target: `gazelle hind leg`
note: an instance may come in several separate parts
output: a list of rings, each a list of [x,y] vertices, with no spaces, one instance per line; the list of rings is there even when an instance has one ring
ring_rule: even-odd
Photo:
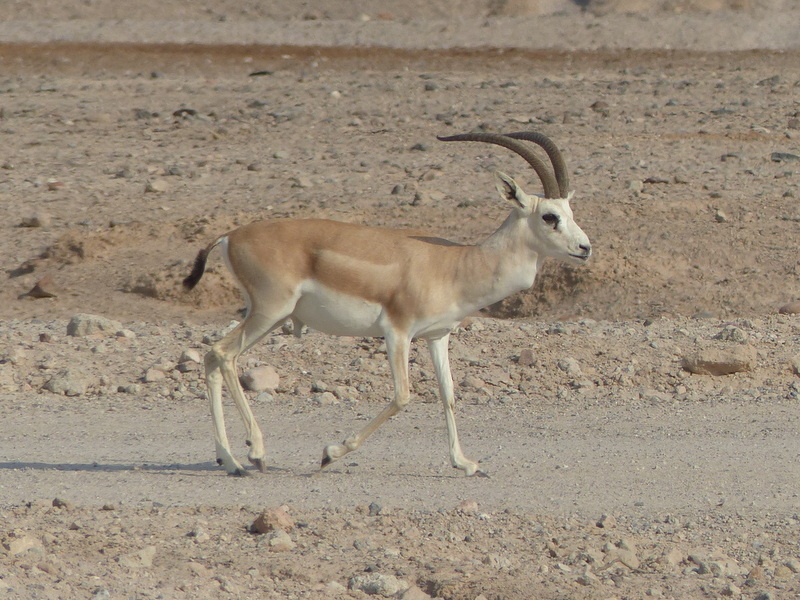
[[[220,370],[219,356],[212,350],[206,354],[205,360],[206,380],[214,429],[216,457],[217,463],[225,469],[230,475],[246,475],[247,473],[242,465],[232,455],[226,432],[222,402],[222,376]]]
[[[356,434],[349,437],[341,444],[328,445],[324,450],[321,465],[321,469],[349,453],[355,450],[388,419],[403,410],[408,403],[410,395],[408,372],[408,366],[410,346],[410,339],[403,335],[390,333],[385,336],[387,352],[394,384],[394,398],[384,409]]]
[[[458,436],[454,412],[455,403],[453,383],[449,362],[449,334],[441,338],[427,339],[438,382],[446,421],[450,456],[451,463],[453,467],[463,470],[467,476],[478,475],[487,476],[478,463],[465,457],[462,451]]]
[[[211,399],[212,417],[214,422],[217,460],[229,474],[242,476],[248,473],[232,455],[225,430],[221,392],[223,380],[245,425],[246,433],[246,443],[249,447],[248,460],[262,472],[266,470],[265,454],[263,436],[239,381],[237,370],[237,360],[239,356],[280,325],[286,317],[271,319],[251,313],[237,328],[215,344],[206,356],[206,377]]]

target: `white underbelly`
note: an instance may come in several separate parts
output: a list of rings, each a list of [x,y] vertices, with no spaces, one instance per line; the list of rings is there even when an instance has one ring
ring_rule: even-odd
[[[332,335],[373,337],[385,335],[381,323],[383,314],[382,305],[366,301],[360,298],[332,290],[315,282],[308,282],[302,286],[301,294],[292,315],[312,329]]]

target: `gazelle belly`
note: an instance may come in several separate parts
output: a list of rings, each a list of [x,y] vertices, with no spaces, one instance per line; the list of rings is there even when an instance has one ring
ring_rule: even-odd
[[[301,287],[301,294],[292,315],[312,329],[332,335],[353,336],[384,336],[384,330],[381,324],[383,309],[381,305],[361,298],[331,289],[317,282],[305,282]]]

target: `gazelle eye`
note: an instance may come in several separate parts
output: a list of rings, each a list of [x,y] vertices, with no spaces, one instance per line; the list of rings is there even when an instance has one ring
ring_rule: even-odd
[[[551,213],[547,213],[542,216],[542,220],[547,224],[555,229],[558,225],[560,221],[559,217],[556,215]]]

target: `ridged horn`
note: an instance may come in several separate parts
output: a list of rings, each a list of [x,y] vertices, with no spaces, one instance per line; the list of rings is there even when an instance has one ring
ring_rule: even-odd
[[[513,133],[503,134],[507,137],[529,141],[537,144],[543,148],[549,157],[551,161],[556,179],[560,190],[560,197],[567,198],[569,191],[569,176],[564,159],[556,144],[552,140],[542,133],[531,131],[522,131]]]
[[[459,134],[451,136],[437,136],[438,140],[447,142],[454,141],[473,141],[490,143],[502,146],[515,152],[527,161],[530,166],[535,170],[541,181],[545,198],[557,198],[561,197],[557,180],[546,164],[534,153],[533,149],[521,141],[501,134],[472,132],[474,133]]]

